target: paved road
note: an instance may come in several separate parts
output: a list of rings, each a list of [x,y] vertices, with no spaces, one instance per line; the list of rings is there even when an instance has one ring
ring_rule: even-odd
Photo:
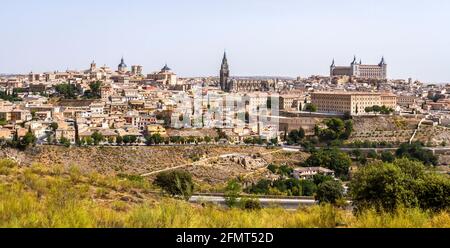
[[[263,197],[258,199],[263,207],[279,206],[285,209],[290,210],[295,210],[302,206],[310,206],[318,203],[312,199],[288,199],[268,198]],[[197,196],[192,196],[189,202],[196,203],[214,203],[220,205],[225,206],[225,198],[220,196]]]
[[[383,151],[394,151],[398,149],[400,147],[384,148],[352,148],[340,147],[339,149],[342,151],[351,151],[355,150],[368,151],[372,150]],[[424,147],[424,149],[429,150],[436,152],[437,151],[441,152],[450,151],[450,147]],[[291,151],[299,151],[303,150],[303,148],[298,146],[289,146],[285,145],[281,147],[284,149],[282,150]],[[316,147],[316,149],[321,149],[325,147],[323,147]]]

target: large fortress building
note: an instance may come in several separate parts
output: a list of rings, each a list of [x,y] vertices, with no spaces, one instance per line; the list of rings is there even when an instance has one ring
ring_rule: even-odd
[[[330,77],[339,76],[347,76],[360,78],[375,79],[387,79],[387,65],[383,57],[380,63],[376,65],[370,65],[362,64],[361,59],[358,63],[355,56],[353,60],[349,66],[336,66],[334,59],[330,68]]]

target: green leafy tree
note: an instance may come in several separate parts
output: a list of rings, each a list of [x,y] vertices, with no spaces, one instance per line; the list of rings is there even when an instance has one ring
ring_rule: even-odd
[[[319,174],[314,175],[313,177],[313,181],[316,186],[317,184],[317,186],[326,181],[331,181],[335,179],[331,176],[326,175],[322,174],[319,173]]]
[[[305,110],[311,113],[313,112],[317,112],[317,110],[318,110],[316,105],[308,103],[308,104],[305,105]]]
[[[269,164],[267,168],[268,170],[275,174],[276,173],[278,172],[278,166],[277,166],[274,164]]]
[[[350,137],[352,133],[354,128],[353,127],[353,121],[351,120],[347,120],[344,122],[345,130],[343,134],[341,134],[341,138],[343,139],[347,139],[350,138]]]
[[[270,180],[265,179],[261,179],[254,185],[248,188],[247,192],[254,194],[267,194],[272,183]]]
[[[50,124],[50,128],[51,128],[53,132],[57,132],[55,131],[57,130],[59,126],[58,127],[58,123],[54,122]]]
[[[154,134],[150,136],[146,136],[145,138],[147,140],[145,141],[146,145],[150,146],[151,145],[155,145],[162,144],[164,142],[164,138],[158,133]]]
[[[302,195],[305,196],[312,196],[316,193],[317,189],[317,187],[314,183],[313,181],[309,180],[300,180],[300,187],[298,187],[302,189]]]
[[[101,97],[101,92],[102,82],[100,81],[95,81],[97,82],[91,82],[89,85],[91,90],[84,95],[88,98],[92,98],[97,99]]]
[[[420,161],[413,161],[405,158],[395,160],[393,163],[385,163],[381,162],[373,163],[362,168],[356,172],[350,184],[350,194],[357,211],[374,208],[378,211],[385,211],[392,212],[401,207],[411,208],[420,207],[427,209],[441,209],[442,206],[448,205],[448,192],[449,178],[439,178],[436,174],[425,173],[425,167]],[[430,179],[434,183],[427,184]]]
[[[188,201],[193,194],[194,186],[191,174],[185,171],[179,170],[167,172],[162,172],[157,175],[154,184],[162,189],[167,193],[173,197],[180,197]]]
[[[336,135],[337,137],[345,131],[345,125],[344,121],[338,118],[332,118],[330,119],[329,119],[324,122],[326,126],[327,126],[329,130],[330,130],[337,134]]]
[[[100,143],[104,141],[104,137],[100,132],[96,131],[91,135],[91,137],[93,140],[95,145],[99,145]]]
[[[122,140],[125,145],[129,144],[130,142],[131,144],[131,136],[127,135],[125,136],[124,136]]]
[[[63,83],[63,84],[56,85],[55,88],[56,92],[61,96],[67,99],[74,99],[76,98],[78,93],[77,90],[76,86],[72,84]]]
[[[448,210],[450,206],[450,179],[446,176],[433,173],[431,174],[424,174],[423,177],[419,180],[417,188],[417,194],[420,206],[423,209],[429,209],[435,211],[439,211]]]
[[[271,109],[272,107],[272,97],[268,97],[266,103],[267,109]]]
[[[31,127],[26,134],[25,135],[25,136],[20,139],[19,146],[20,149],[25,149],[36,144],[37,139],[36,137],[31,130]]]
[[[330,118],[332,119],[325,120],[324,123],[327,127],[326,129],[320,129],[317,125],[315,128],[315,134],[323,141],[332,141],[340,139],[348,139],[350,136],[353,130],[353,122],[352,120],[348,120],[344,121],[338,118]]]
[[[91,137],[87,137],[85,138],[85,142],[88,146],[92,146],[94,143],[94,139],[90,136]]]
[[[227,139],[229,138],[224,131],[218,128],[217,127],[216,131],[218,135],[218,139],[220,140],[221,139]]]
[[[136,143],[138,139],[137,140],[137,136],[133,135],[129,135],[128,138],[129,136],[129,143],[134,144]]]
[[[316,150],[314,143],[313,144],[314,139],[310,140],[305,140],[300,143],[300,144],[303,148],[304,151],[310,153],[314,153]]]
[[[273,138],[270,140],[270,144],[274,145],[275,146],[279,145],[278,144],[278,138]]]
[[[32,110],[31,112],[32,120],[37,120],[36,111],[37,110]]]
[[[374,105],[374,106],[365,108],[365,112],[369,113],[371,112],[385,114],[390,114],[395,111],[393,110],[395,109],[389,108],[385,106]]]
[[[378,157],[378,155],[376,151],[374,150],[370,150],[368,153],[367,157],[373,159],[377,159]]]
[[[381,153],[381,160],[384,162],[392,163],[395,159],[395,157],[392,153],[388,151],[385,151]]]
[[[363,155],[361,156],[356,160],[362,165],[366,165],[368,163],[368,159],[366,155]]]
[[[23,100],[18,96],[17,91],[17,89],[14,89],[12,93],[13,94],[11,94],[7,92],[1,91],[0,94],[0,99],[11,102],[18,102]]]
[[[1,119],[0,120],[0,126],[3,126],[8,124],[8,122],[3,118]]]
[[[242,191],[242,188],[239,182],[235,179],[230,181],[229,181],[226,188],[225,189],[225,201],[227,206],[231,208],[237,206],[238,202],[239,203],[238,199]]]
[[[66,147],[70,147],[71,144],[69,139],[65,138],[66,137],[61,137],[59,141],[60,144]]]
[[[312,154],[305,162],[305,166],[312,167],[316,167],[321,166],[335,171],[336,176],[340,177],[345,179],[348,175],[351,163],[351,159],[349,155],[343,152],[342,152],[335,148],[329,149],[322,149]]]
[[[121,137],[120,135],[116,137],[116,142],[118,145],[122,145],[123,141],[122,135]]]
[[[209,144],[210,143],[212,142],[212,138],[208,136],[205,136],[204,139],[205,143]]]
[[[303,128],[298,129],[300,130],[293,130],[290,132],[289,133],[287,139],[288,144],[292,145],[293,144],[299,144],[305,137],[305,132]]]
[[[354,156],[357,160],[363,155],[361,150],[359,149],[355,149],[351,151],[350,154]]]
[[[77,118],[75,117],[74,127],[75,131],[75,142],[77,146],[80,146],[81,144],[79,134],[79,130]]]
[[[430,150],[426,150],[424,149],[422,144],[418,142],[417,142],[410,144],[406,143],[402,144],[396,152],[396,156],[399,157],[406,157],[411,159],[415,159],[421,161],[426,165],[438,165],[438,157],[434,155],[432,151]]]
[[[196,141],[195,137],[191,136],[190,135],[187,139],[187,143],[190,144],[194,143]]]
[[[252,138],[245,138],[244,141],[245,144],[254,144],[254,139]]]
[[[278,168],[278,172],[280,175],[288,177],[292,175],[293,171],[293,168],[290,167],[286,165],[283,165]]]
[[[322,183],[318,186],[315,198],[320,203],[327,203],[336,204],[338,200],[342,199],[343,197],[344,189],[341,182],[333,180],[329,180]]]

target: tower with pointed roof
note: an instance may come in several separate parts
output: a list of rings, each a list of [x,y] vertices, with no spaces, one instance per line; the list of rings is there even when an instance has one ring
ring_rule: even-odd
[[[356,55],[354,55],[353,62],[352,60],[351,65],[357,64],[356,59]]]
[[[360,75],[360,69],[359,71],[360,64],[358,64],[357,59],[355,54],[352,62],[351,65],[352,72],[350,73],[354,76],[359,77]]]
[[[332,63],[330,67],[330,76],[333,76],[333,72],[336,66],[335,64],[335,60],[333,57]]]
[[[127,66],[124,61],[124,59],[122,56],[121,61],[121,62],[118,66],[118,72],[123,73],[127,72]]]
[[[383,56],[378,66],[381,68],[381,72],[383,76],[383,78],[386,78],[387,76],[387,64],[384,58],[384,56]]]
[[[224,54],[222,61],[220,72],[220,83],[221,89],[225,91],[227,88],[230,72],[228,63],[226,53],[225,51]]]
[[[97,69],[95,61],[91,61],[93,62],[90,64],[90,72],[92,72],[96,71],[96,67]]]

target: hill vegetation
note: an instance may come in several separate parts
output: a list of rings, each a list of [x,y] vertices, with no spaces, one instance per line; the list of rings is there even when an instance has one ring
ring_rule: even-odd
[[[243,210],[236,208],[228,209],[206,204],[194,205],[182,200],[171,199],[153,191],[157,189],[149,182],[138,176],[125,174],[107,177],[96,173],[83,173],[75,167],[67,169],[57,166],[40,166],[22,167],[9,160],[0,160],[0,227],[152,227],[156,228],[169,227],[355,227],[450,227],[450,214],[446,211],[437,212],[415,208],[408,209],[400,207],[391,212],[377,211],[369,209],[354,215],[349,211],[328,205],[306,207],[297,211],[286,211],[277,207],[264,209]]]

